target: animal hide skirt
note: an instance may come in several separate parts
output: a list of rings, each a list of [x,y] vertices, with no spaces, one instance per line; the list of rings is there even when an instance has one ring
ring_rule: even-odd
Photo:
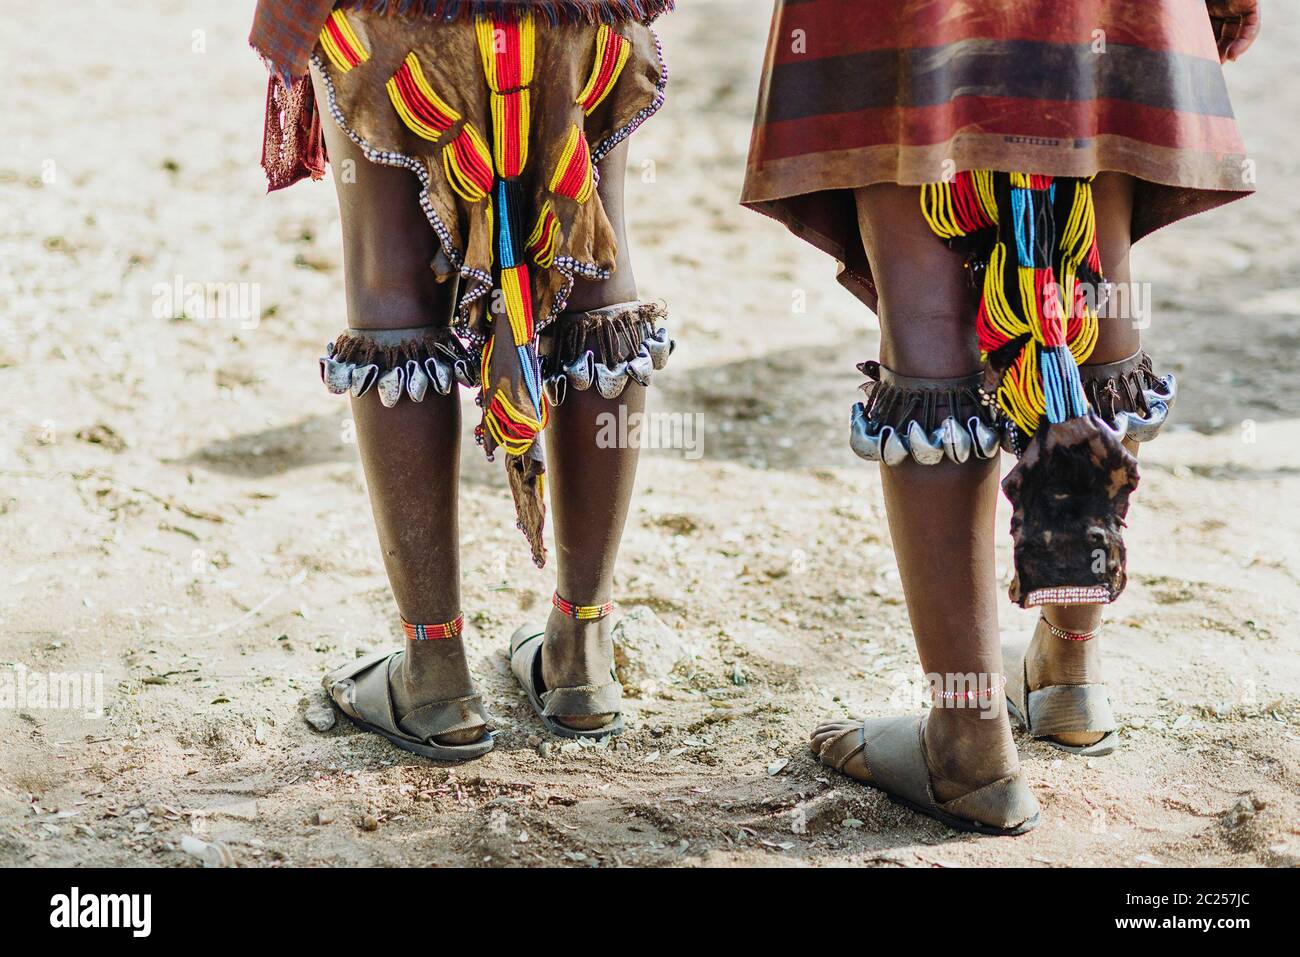
[[[538,565],[544,560],[541,532],[544,465],[538,436],[546,425],[553,398],[562,392],[550,363],[542,363],[542,338],[570,323],[565,310],[574,282],[609,279],[617,259],[617,240],[598,193],[601,160],[661,107],[667,73],[655,33],[638,19],[558,22],[526,9],[441,21],[341,8],[332,12],[311,60],[332,120],[371,162],[408,169],[423,185],[418,199],[441,244],[432,268],[439,278],[460,283],[450,336],[400,349],[395,361],[357,360],[358,348],[340,339],[322,359],[322,375],[334,391],[377,385],[386,403],[414,397],[411,375],[423,389],[451,378],[478,389],[482,418],[476,433],[489,458],[503,450],[519,519]],[[658,367],[666,356],[666,333],[656,328],[617,355],[594,351],[590,363],[626,380],[628,368]],[[643,304],[629,304],[625,326],[639,329],[650,312]],[[283,94],[292,108],[293,88]]]

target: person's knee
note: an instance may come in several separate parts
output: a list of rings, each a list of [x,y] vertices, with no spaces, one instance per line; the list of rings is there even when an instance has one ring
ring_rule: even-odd
[[[397,329],[449,324],[454,306],[454,283],[438,284],[427,267],[423,276],[416,272],[412,275],[404,276],[360,270],[349,273],[346,282],[347,306],[349,326],[356,329]]]
[[[629,270],[616,272],[609,280],[598,282],[577,282],[566,306],[566,312],[587,312],[636,301],[638,297],[637,286]]]
[[[1112,363],[1132,356],[1141,349],[1141,337],[1139,324],[1129,317],[1104,315],[1099,318],[1098,335],[1097,342],[1084,365],[1099,365]]]
[[[900,309],[882,308],[881,363],[901,375],[926,378],[945,378],[966,376],[980,367],[980,357],[971,310],[950,307],[928,309],[910,304]]]

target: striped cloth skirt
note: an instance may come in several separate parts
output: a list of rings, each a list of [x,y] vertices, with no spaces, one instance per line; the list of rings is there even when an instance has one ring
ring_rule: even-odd
[[[859,230],[852,190],[880,182],[913,185],[945,181],[957,170],[985,169],[1079,178],[1111,170],[1136,177],[1133,240],[1177,220],[1251,193],[1254,173],[1237,130],[1204,0],[1004,0],[986,5],[951,0],[776,0],[742,202],[775,219],[840,262],[840,281],[874,309],[877,297]]]

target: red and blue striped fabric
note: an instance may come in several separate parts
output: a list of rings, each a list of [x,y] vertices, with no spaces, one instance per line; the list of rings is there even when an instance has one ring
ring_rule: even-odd
[[[1135,203],[1134,237],[1252,191],[1250,169],[1235,121],[1204,0],[1006,0],[981,5],[946,0],[776,0],[743,198],[746,205],[777,219],[842,262],[841,280],[874,307],[875,293],[857,231],[854,203],[844,191],[880,182],[915,185],[946,180],[957,170],[982,169],[1084,178],[1105,169],[1128,173],[1141,181]]]

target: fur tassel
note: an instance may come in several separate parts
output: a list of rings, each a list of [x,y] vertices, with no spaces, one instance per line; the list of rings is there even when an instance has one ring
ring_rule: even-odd
[[[546,508],[545,501],[545,463],[541,456],[541,444],[535,444],[524,456],[506,455],[506,470],[520,528],[529,544],[533,560],[537,567],[544,567],[547,555],[543,537]]]

